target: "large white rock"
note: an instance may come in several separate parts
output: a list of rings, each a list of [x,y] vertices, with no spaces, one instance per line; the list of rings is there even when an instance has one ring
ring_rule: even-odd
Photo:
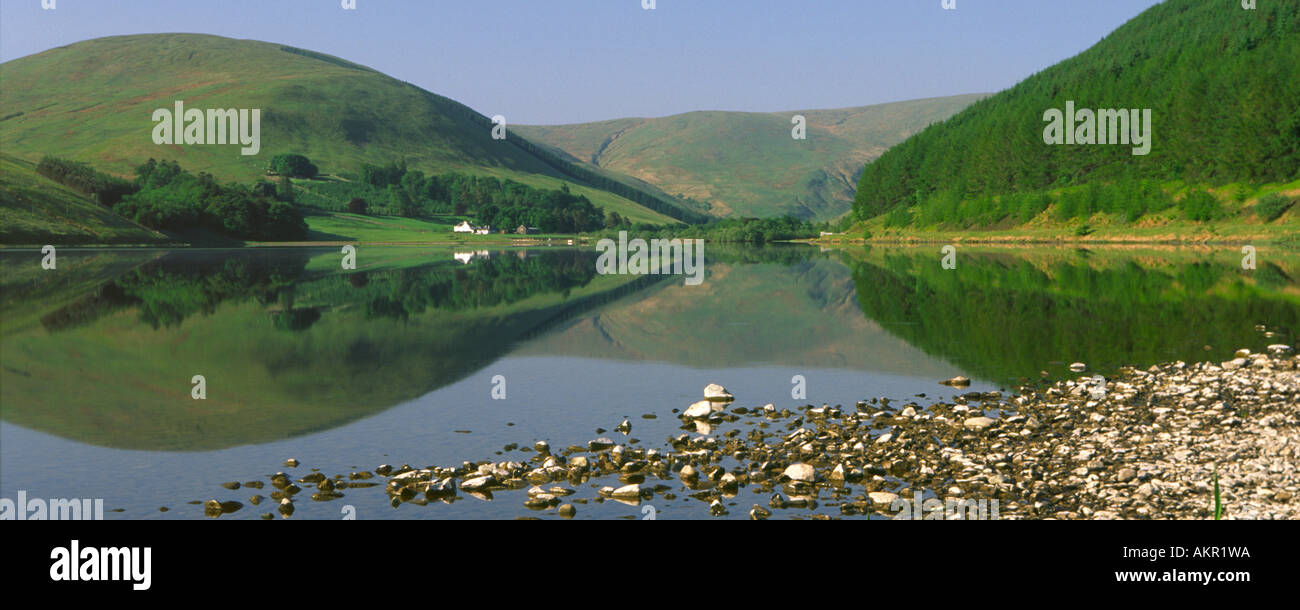
[[[704,418],[710,415],[713,411],[712,401],[704,400],[691,404],[683,414],[684,417],[691,418]]]
[[[734,400],[734,396],[719,384],[711,383],[705,387],[703,393],[704,397],[710,400],[723,401],[727,401]]]
[[[787,477],[794,481],[810,483],[815,480],[815,469],[810,465],[802,463],[795,463],[786,468],[783,474]]]
[[[870,492],[867,495],[874,505],[881,506],[887,508],[899,497],[897,494],[886,492],[881,492]]]
[[[613,490],[611,495],[616,498],[640,498],[640,489],[639,484],[630,484]]]
[[[491,475],[486,475],[468,479],[460,484],[460,488],[467,491],[474,491],[483,489],[495,483],[495,477]]]

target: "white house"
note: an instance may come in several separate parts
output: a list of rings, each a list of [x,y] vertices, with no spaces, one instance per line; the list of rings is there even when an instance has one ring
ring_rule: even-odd
[[[474,227],[467,221],[463,221],[453,227],[453,232],[464,233],[470,233],[474,232]]]
[[[484,235],[490,234],[493,229],[489,226],[485,226],[481,227],[476,227],[472,230],[475,234]]]

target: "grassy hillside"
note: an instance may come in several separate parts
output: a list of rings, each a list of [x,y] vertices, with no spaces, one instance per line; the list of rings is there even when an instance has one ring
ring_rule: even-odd
[[[270,43],[191,34],[160,34],[101,38],[61,47],[1,64],[0,133],[6,152],[34,162],[47,153],[86,162],[99,169],[128,177],[134,167],[150,157],[177,161],[191,171],[207,171],[219,179],[245,182],[263,176],[272,155],[290,152],[308,155],[325,173],[356,172],[363,162],[378,164],[401,159],[428,173],[462,172],[494,175],[552,189],[571,182],[596,205],[637,221],[671,222],[670,218],[604,188],[596,188],[562,172],[565,163],[534,151],[517,138],[492,140],[490,120],[464,105],[339,58]],[[155,145],[152,140],[153,110],[172,107],[175,100],[184,100],[187,109],[234,108],[261,109],[261,148],[257,155],[243,156],[236,145]],[[688,214],[670,202],[650,202],[671,214]],[[628,190],[630,198],[644,195]]]
[[[7,245],[82,244],[151,244],[169,241],[163,234],[136,224],[99,205],[77,192],[37,174],[33,164],[4,154],[0,154],[0,243]]]
[[[632,118],[584,124],[553,126],[520,126],[515,129],[529,139],[554,147],[580,162],[641,180],[676,196],[691,198],[714,216],[775,216],[789,213],[803,218],[821,220],[835,217],[850,209],[858,173],[865,163],[932,123],[950,116],[983,96],[965,95],[832,110],[808,110],[772,113],[721,112],[696,112],[655,119]],[[807,122],[807,140],[796,140],[791,137],[793,115],[803,115]]]
[[[1142,13],[1081,54],[1045,70],[902,143],[866,167],[859,182],[854,209],[856,218],[869,218],[905,206],[930,205],[951,224],[956,202],[1092,184],[1118,185],[1131,222],[1146,212],[1142,182],[1159,186],[1286,183],[1300,176],[1300,2],[1261,2],[1256,10],[1242,10],[1237,3],[1194,0],[1168,0]],[[1151,109],[1150,154],[1135,156],[1131,145],[1046,145],[1044,113],[1051,108],[1064,111],[1069,100],[1079,109]],[[1035,216],[1031,202],[1002,200],[987,204],[982,224],[991,224],[1026,209],[1029,213],[1010,221],[1020,223]]]

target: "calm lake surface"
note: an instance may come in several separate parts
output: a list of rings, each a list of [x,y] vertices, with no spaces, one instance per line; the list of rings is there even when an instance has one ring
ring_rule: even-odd
[[[59,250],[56,270],[43,270],[39,251],[0,251],[0,497],[103,498],[108,518],[204,519],[201,500],[239,500],[246,506],[224,519],[255,519],[275,505],[251,506],[247,497],[272,490],[223,490],[221,482],[260,480],[281,469],[297,478],[318,467],[327,477],[389,464],[421,467],[484,460],[524,461],[536,454],[504,447],[546,440],[557,450],[601,437],[663,450],[668,437],[690,432],[673,413],[700,399],[706,383],[722,383],[744,407],[853,404],[876,396],[924,403],[959,392],[936,382],[960,374],[974,380],[968,391],[1010,390],[1026,382],[1070,376],[1069,363],[1086,362],[1089,375],[1172,360],[1226,360],[1237,349],[1293,342],[1300,319],[1300,251],[1260,248],[1256,269],[1242,269],[1240,248],[961,248],[956,269],[942,269],[939,248],[709,247],[703,284],[686,286],[681,276],[597,276],[594,249],[463,250],[361,247],[356,270],[342,270],[338,249],[134,251]],[[524,491],[500,492],[493,499],[392,507],[382,488],[373,486],[325,503],[300,497],[294,519],[339,519],[349,505],[358,519],[556,517],[554,509],[536,512],[523,508]],[[658,519],[708,518],[708,508],[675,480],[664,481],[678,496],[633,506],[614,501],[596,502],[596,487],[619,484],[611,476],[577,488],[578,518],[643,518],[649,505]],[[767,505],[767,497],[744,489],[729,502],[730,518],[744,518],[751,504]],[[823,497],[817,510],[789,512],[838,514],[836,498]],[[206,400],[190,398],[195,374],[205,377]],[[706,432],[718,436],[749,425],[745,419]],[[626,437],[614,429],[626,417],[633,427]],[[290,456],[303,462],[296,470],[282,465]]]

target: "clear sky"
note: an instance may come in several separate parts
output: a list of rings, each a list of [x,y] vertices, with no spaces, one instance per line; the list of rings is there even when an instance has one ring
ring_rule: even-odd
[[[631,116],[661,116],[695,110],[773,111],[854,106],[926,97],[1001,90],[1050,65],[1084,50],[1157,0],[956,0],[956,10],[943,10],[940,0],[655,0],[655,10],[644,10],[641,0],[356,0],[356,10],[343,10],[340,0],[54,0],[54,10],[42,10],[42,0],[0,0],[0,62],[78,41],[110,35],[169,32],[197,32],[281,43],[332,54],[376,69],[464,103],[489,116],[501,114],[515,124],[581,122]]]

